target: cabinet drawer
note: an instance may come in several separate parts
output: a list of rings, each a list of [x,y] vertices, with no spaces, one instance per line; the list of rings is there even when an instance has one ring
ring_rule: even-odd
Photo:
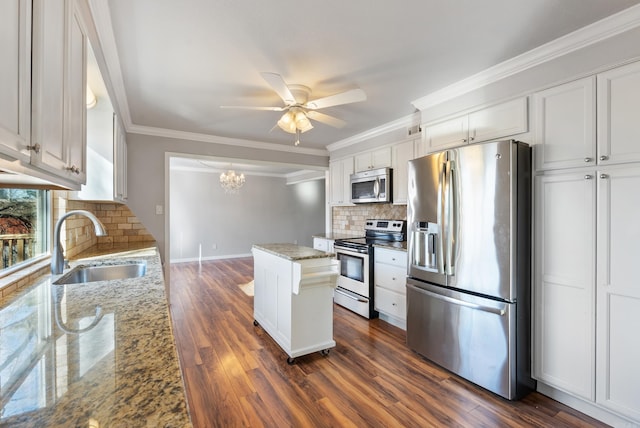
[[[313,241],[313,248],[320,251],[328,252],[329,250],[329,241],[325,239],[319,238],[314,238]]]
[[[407,253],[403,251],[392,250],[384,248],[376,247],[374,251],[375,258],[375,262],[378,262],[401,267],[406,270],[407,264]]]
[[[379,263],[374,264],[374,278],[376,286],[381,286],[399,293],[404,294],[406,293],[406,278],[407,276],[405,267],[398,267]]]
[[[374,290],[375,298],[374,296],[375,309],[389,315],[402,320],[406,320],[406,296],[380,287],[376,286]]]

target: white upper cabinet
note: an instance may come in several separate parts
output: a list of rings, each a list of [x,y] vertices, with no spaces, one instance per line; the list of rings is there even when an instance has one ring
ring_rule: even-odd
[[[469,135],[468,139],[469,143],[488,141],[494,140],[505,137],[520,134],[528,131],[528,117],[527,98],[523,97],[499,104],[477,111],[470,113],[468,118],[469,126]]]
[[[640,161],[640,133],[636,130],[640,117],[640,61],[599,74],[597,78],[598,102],[598,161],[603,165],[607,164]]]
[[[33,4],[33,38],[32,91],[32,145],[37,146],[38,150],[32,151],[31,164],[77,183],[85,183],[85,165],[86,161],[85,144],[86,100],[85,94],[86,80],[86,39],[74,12],[75,0],[35,0]]]
[[[78,0],[41,0],[25,1],[7,0],[0,5],[0,23],[3,29],[3,37],[0,43],[0,49],[3,59],[0,69],[0,151],[6,155],[2,160],[3,169],[41,179],[43,183],[54,184],[69,188],[78,188],[85,181],[86,77],[86,51],[87,39],[79,17]]]
[[[597,283],[597,305],[596,402],[609,409],[633,419],[636,423],[640,423],[640,371],[637,366],[640,359],[640,348],[638,340],[638,329],[640,325],[640,291],[637,268],[640,251],[640,226],[637,219],[640,208],[640,165],[629,166],[625,165],[601,169],[598,174]]]
[[[423,131],[425,142],[425,154],[435,151],[468,143],[468,115],[463,116],[458,117],[433,124],[424,126]]]
[[[56,171],[62,170],[66,165],[67,155],[66,151],[64,126],[65,106],[65,48],[68,37],[66,29],[67,11],[65,0],[34,0],[33,5],[33,52],[32,75],[32,144],[39,148],[32,152],[31,163],[37,166]]]
[[[350,157],[330,162],[330,205],[351,205],[350,175],[354,172],[354,157]]]
[[[424,149],[419,152],[428,153],[444,149],[469,143],[474,143],[493,140],[526,132],[528,131],[528,118],[527,97],[522,97],[463,115],[433,123],[423,125]]]
[[[602,73],[535,93],[534,96],[536,155],[536,169],[541,170],[556,169],[594,165],[602,166],[613,164],[635,162],[640,161],[640,137],[635,129],[640,115],[640,98],[634,94],[640,94],[640,61]]]
[[[357,155],[354,157],[355,165],[355,172],[365,171],[365,170],[381,168],[390,167],[392,162],[391,149],[388,147],[379,149]]]
[[[87,62],[87,42],[86,32],[80,20],[80,13],[77,8],[78,0],[67,0],[68,14],[68,36],[66,62],[66,88],[65,95],[66,99],[65,120],[65,142],[67,153],[67,163],[64,170],[71,174],[72,180],[78,183],[86,183],[86,105],[86,92],[87,82],[86,78]]]
[[[30,131],[31,85],[30,73],[31,69],[31,0],[2,0],[0,4],[0,28],[2,28],[2,37],[0,37],[0,93],[0,153],[4,154],[24,162],[29,160]]]
[[[596,94],[595,90],[596,82],[595,77],[588,77],[535,93],[533,97],[534,109],[535,137],[536,142],[535,153],[536,168],[539,170],[596,165],[596,142],[595,138],[596,114]]]

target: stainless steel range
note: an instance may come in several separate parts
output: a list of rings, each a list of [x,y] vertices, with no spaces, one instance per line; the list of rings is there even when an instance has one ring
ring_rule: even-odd
[[[378,313],[374,309],[373,252],[375,243],[383,243],[398,242],[406,240],[406,220],[378,220],[372,219],[365,222],[365,236],[360,238],[341,239],[334,241],[334,248],[336,256],[340,263],[340,274],[337,280],[337,285],[334,295],[334,302],[351,310],[368,319],[377,317]]]

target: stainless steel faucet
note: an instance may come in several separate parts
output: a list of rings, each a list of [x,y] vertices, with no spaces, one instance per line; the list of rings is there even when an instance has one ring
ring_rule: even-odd
[[[97,236],[106,236],[107,234],[105,227],[93,213],[85,210],[72,210],[62,215],[57,222],[54,231],[54,245],[52,253],[51,266],[51,274],[61,274],[64,269],[64,257],[60,240],[61,226],[65,219],[73,215],[83,215],[90,219],[93,223],[96,235]]]

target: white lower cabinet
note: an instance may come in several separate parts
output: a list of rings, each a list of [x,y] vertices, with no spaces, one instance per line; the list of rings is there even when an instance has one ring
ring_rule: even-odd
[[[375,247],[374,252],[374,306],[382,318],[401,328],[406,329],[406,289],[407,255],[406,251],[395,250],[379,247]]]
[[[637,219],[640,209],[640,165],[636,164],[542,175],[536,178],[536,214],[534,313],[534,376],[545,384],[608,410],[614,415],[635,424],[640,424],[640,345],[637,331],[640,326],[640,289],[636,270],[640,254],[640,224]]]
[[[538,380],[589,400],[594,400],[595,336],[595,217],[596,185],[595,170],[587,173],[574,172],[561,174],[540,176],[536,178],[535,201],[536,210],[535,215],[536,234],[535,241],[535,278],[534,300],[535,304],[534,365],[534,375]]]
[[[313,237],[313,248],[317,250],[332,253],[334,252],[334,240],[325,238],[317,237]]]
[[[328,257],[301,259],[296,259],[297,246],[284,248],[282,254],[276,244],[268,247],[254,246],[252,252],[254,259],[254,324],[259,325],[270,335],[287,354],[290,362],[296,357],[319,351],[326,353],[336,345],[333,336],[333,294],[338,274],[338,261]]]

